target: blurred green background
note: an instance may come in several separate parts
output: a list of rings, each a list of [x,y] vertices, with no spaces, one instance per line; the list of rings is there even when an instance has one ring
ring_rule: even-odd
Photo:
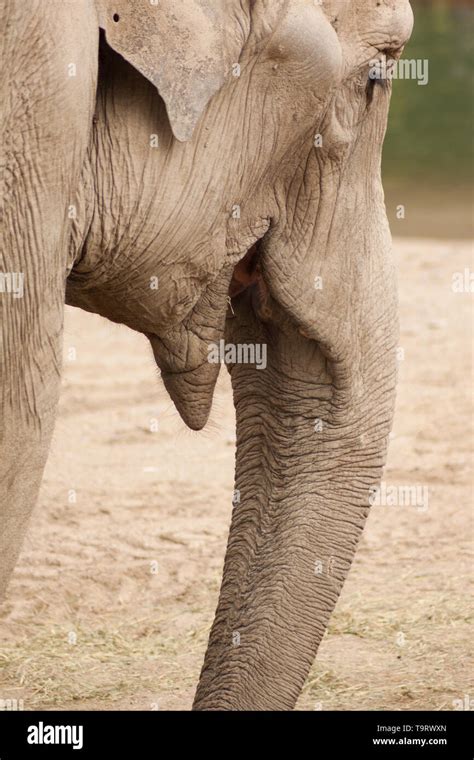
[[[474,160],[474,2],[450,0],[411,0],[415,18],[414,33],[402,56],[407,59],[429,59],[429,78],[427,86],[418,85],[416,80],[394,80],[392,104],[384,152],[383,173],[387,209],[393,235],[461,238],[472,237],[474,230],[473,194]],[[397,205],[405,205],[405,219],[397,219]]]

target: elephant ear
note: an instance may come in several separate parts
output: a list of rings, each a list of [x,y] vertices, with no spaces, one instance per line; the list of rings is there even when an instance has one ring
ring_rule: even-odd
[[[129,0],[96,0],[100,25],[105,31],[107,42],[143,75],[156,86],[165,103],[172,130],[178,140],[185,141],[191,138],[194,129],[209,100],[220,89],[233,63],[238,62],[243,41],[238,34],[229,34],[229,17],[225,15],[227,0]]]

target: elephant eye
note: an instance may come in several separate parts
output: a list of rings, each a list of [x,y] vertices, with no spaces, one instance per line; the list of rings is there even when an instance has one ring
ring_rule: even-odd
[[[113,16],[113,21],[117,23],[120,19],[120,17],[118,13],[114,13]]]
[[[366,85],[365,92],[367,104],[369,107],[372,102],[374,95],[374,91],[376,82],[373,78],[369,78]]]

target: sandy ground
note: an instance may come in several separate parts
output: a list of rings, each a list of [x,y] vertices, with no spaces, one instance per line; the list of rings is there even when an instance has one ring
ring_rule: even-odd
[[[65,334],[65,367],[59,417],[39,502],[0,617],[0,698],[23,700],[23,709],[190,709],[216,602],[230,515],[233,484],[234,418],[227,372],[221,372],[210,423],[203,433],[191,433],[181,423],[160,381],[146,341],[132,332],[68,307]],[[398,408],[385,481],[393,485],[417,485],[428,488],[428,506],[374,506],[354,565],[297,708],[302,709],[452,709],[474,691],[469,646],[470,507],[472,503],[471,460],[472,435],[471,384],[472,295],[451,292],[452,272],[474,269],[468,243],[407,240],[396,242],[400,265],[402,335]]]

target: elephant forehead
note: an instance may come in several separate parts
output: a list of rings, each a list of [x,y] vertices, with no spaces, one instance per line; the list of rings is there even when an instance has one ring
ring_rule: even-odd
[[[345,39],[345,43],[350,46],[360,46],[361,41],[371,47],[391,46],[395,49],[403,46],[409,39],[413,24],[413,14],[408,0],[320,0],[321,7],[330,22],[340,37]]]
[[[332,88],[343,78],[350,76],[381,50],[399,50],[407,41],[412,30],[413,16],[408,0],[290,0],[285,15],[281,20],[271,40],[267,51],[270,57],[287,65],[290,77],[292,64],[299,70],[306,69],[320,94],[324,94],[324,87]]]

